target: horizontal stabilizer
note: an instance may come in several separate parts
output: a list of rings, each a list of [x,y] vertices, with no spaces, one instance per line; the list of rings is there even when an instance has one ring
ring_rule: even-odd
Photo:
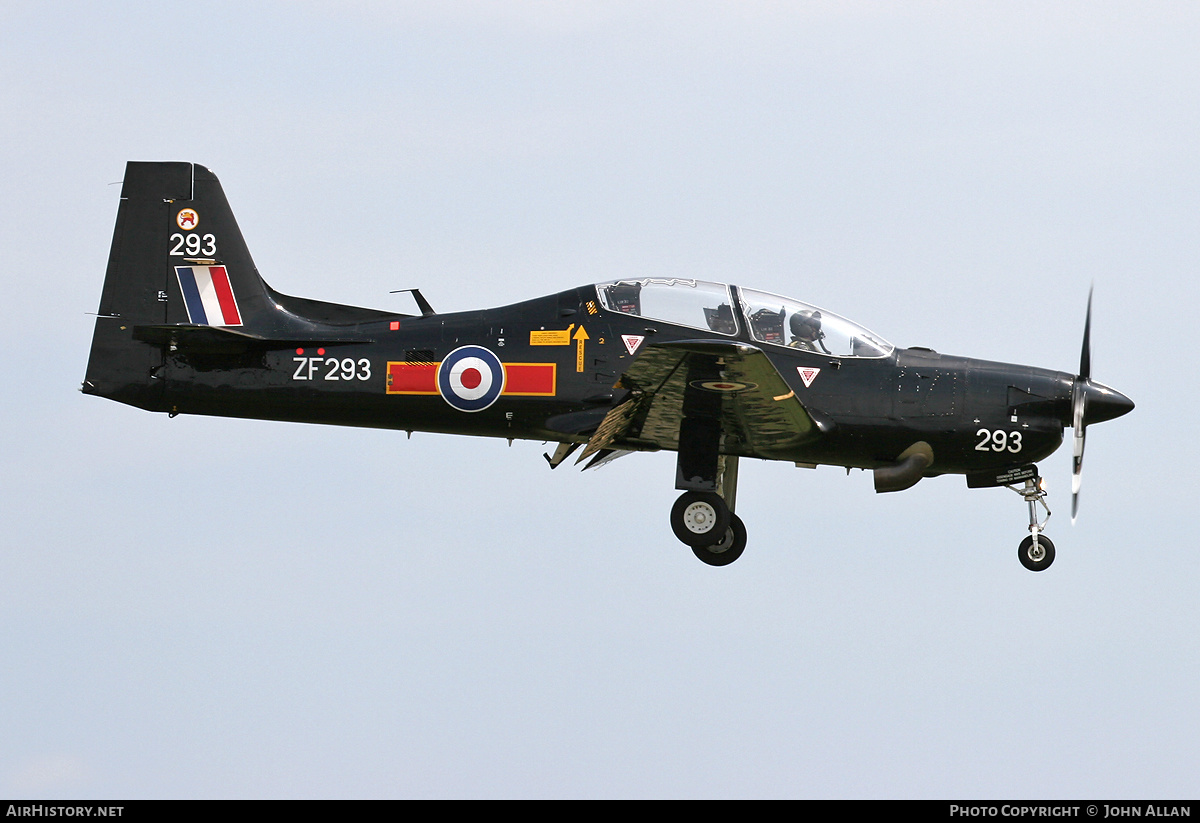
[[[301,345],[319,345],[357,344],[375,342],[361,338],[319,338],[294,336],[282,337],[269,337],[217,326],[189,324],[135,325],[132,330],[133,339],[159,346],[170,346],[180,350],[204,353],[240,353],[255,348],[280,348]]]

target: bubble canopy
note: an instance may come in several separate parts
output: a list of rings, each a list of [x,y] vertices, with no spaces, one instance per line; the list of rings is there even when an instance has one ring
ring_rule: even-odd
[[[764,292],[705,281],[673,278],[648,278],[612,281],[595,285],[601,305],[608,310],[695,328],[725,336],[735,337],[744,334],[757,342],[839,357],[879,358],[889,356],[894,347],[874,333],[836,314],[800,301]]]

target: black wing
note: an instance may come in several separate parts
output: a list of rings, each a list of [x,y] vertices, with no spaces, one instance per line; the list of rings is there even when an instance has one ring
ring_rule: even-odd
[[[630,391],[629,397],[611,410],[598,427],[580,457],[579,462],[604,449],[649,450],[678,448],[680,423],[684,417],[705,416],[717,419],[725,436],[722,448],[723,453],[762,458],[783,458],[796,447],[816,439],[831,428],[808,412],[763,350],[749,344],[720,340],[684,340],[648,345],[619,380],[616,387]]]

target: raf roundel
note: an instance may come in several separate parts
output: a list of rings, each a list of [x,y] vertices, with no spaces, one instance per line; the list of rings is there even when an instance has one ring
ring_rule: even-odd
[[[697,388],[720,393],[733,393],[747,391],[757,388],[757,384],[752,382],[730,381],[720,380],[722,381],[691,381],[690,385]]]
[[[440,395],[455,409],[465,412],[479,412],[491,406],[501,394],[505,380],[504,367],[495,354],[486,348],[470,345],[453,350],[441,363],[437,372],[437,384]]]

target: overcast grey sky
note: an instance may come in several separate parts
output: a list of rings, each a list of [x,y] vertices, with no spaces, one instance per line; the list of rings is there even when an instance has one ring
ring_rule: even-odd
[[[1200,641],[1197,630],[1195,313],[1200,256],[1200,6],[1193,3],[703,2],[47,2],[0,9],[0,245],[6,265],[0,492],[0,797],[1195,797],[1200,789]],[[220,176],[261,273],[284,293],[406,311],[401,288],[418,287],[440,311],[489,307],[616,276],[683,276],[736,282],[825,305],[901,345],[1075,371],[1088,288],[1094,282],[1093,375],[1131,396],[1136,412],[1090,430],[1079,523],[1069,523],[1069,448],[1046,461],[1057,563],[1036,576],[1016,562],[1026,507],[1008,490],[968,491],[961,477],[933,478],[902,494],[875,496],[868,473],[744,461],[738,503],[751,543],[732,567],[706,568],[670,535],[673,454],[634,455],[596,472],[547,471],[540,444],[157,415],[79,394],[126,160],[199,161]]]

